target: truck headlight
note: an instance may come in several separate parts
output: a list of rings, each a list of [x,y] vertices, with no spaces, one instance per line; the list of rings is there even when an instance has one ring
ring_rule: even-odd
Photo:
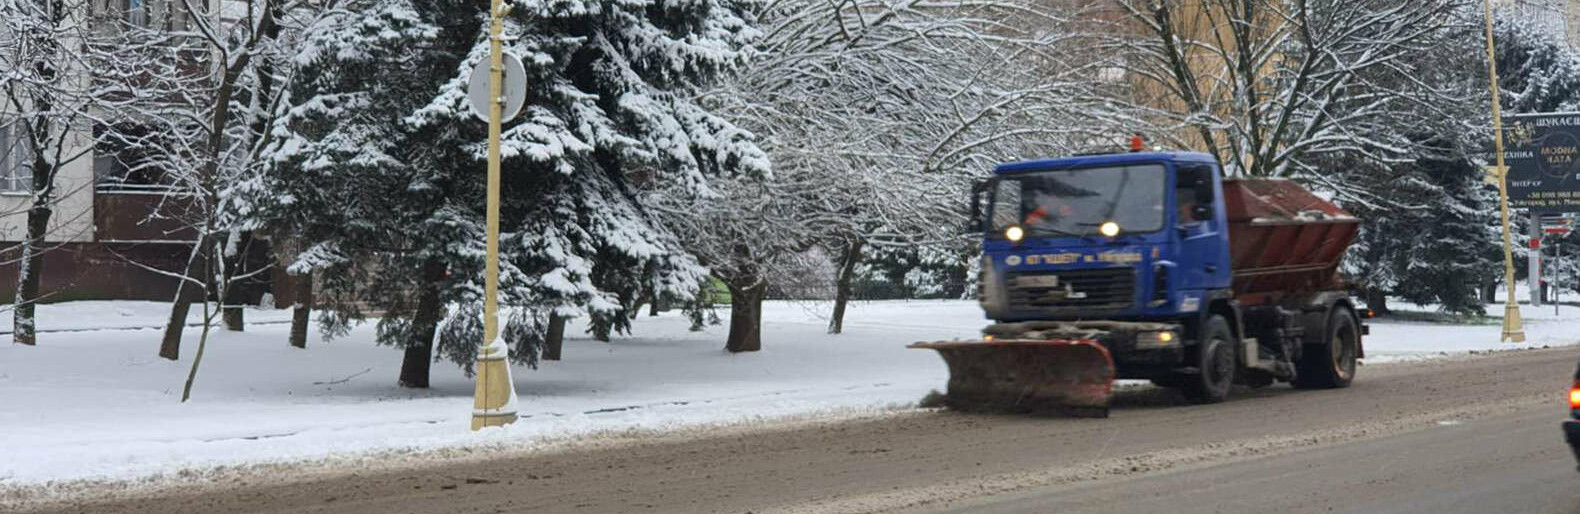
[[[1019,242],[1023,240],[1025,235],[1025,232],[1023,228],[1019,226],[1010,226],[1005,231],[1005,238],[1012,242]]]
[[[1102,223],[1099,227],[1100,234],[1106,237],[1115,237],[1121,232],[1121,227],[1116,222],[1110,221]]]
[[[1174,330],[1162,330],[1164,331],[1141,332],[1136,335],[1136,349],[1153,349],[1174,347],[1179,345],[1179,336]]]

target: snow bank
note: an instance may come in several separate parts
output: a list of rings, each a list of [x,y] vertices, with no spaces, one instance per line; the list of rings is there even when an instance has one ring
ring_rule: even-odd
[[[181,405],[179,395],[197,335],[190,330],[180,363],[156,358],[159,330],[105,330],[42,334],[39,347],[0,346],[0,434],[0,487],[74,479],[119,479],[216,466],[283,462],[388,450],[417,450],[491,444],[527,445],[544,439],[629,429],[659,429],[909,405],[944,385],[948,371],[933,353],[903,348],[913,341],[974,337],[983,322],[973,302],[882,302],[854,304],[843,336],[825,335],[824,305],[774,302],[765,307],[764,352],[731,356],[721,350],[726,326],[689,333],[686,320],[674,314],[636,319],[634,335],[603,343],[584,338],[581,326],[569,327],[563,361],[515,371],[523,420],[504,429],[472,433],[468,429],[473,384],[453,364],[436,363],[430,391],[405,390],[394,385],[402,352],[373,345],[369,326],[328,344],[314,337],[306,351],[288,347],[286,324],[257,324],[244,333],[216,332],[190,402]],[[1550,309],[1526,309],[1528,344],[1498,344],[1499,326],[1375,322],[1366,348],[1373,361],[1400,360],[1448,352],[1570,344],[1580,337],[1580,308],[1565,307],[1571,317],[1553,318]],[[133,305],[138,302],[83,302],[52,306],[58,319],[77,320],[77,328],[156,325],[163,315],[157,304]],[[286,312],[253,311],[250,320],[273,320]]]

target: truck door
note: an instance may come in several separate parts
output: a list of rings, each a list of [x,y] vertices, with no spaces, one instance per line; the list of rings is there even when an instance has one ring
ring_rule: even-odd
[[[1202,163],[1181,163],[1176,166],[1175,208],[1176,231],[1179,241],[1176,290],[1199,299],[1203,290],[1228,287],[1231,274],[1227,257],[1227,230],[1220,198],[1217,165]]]

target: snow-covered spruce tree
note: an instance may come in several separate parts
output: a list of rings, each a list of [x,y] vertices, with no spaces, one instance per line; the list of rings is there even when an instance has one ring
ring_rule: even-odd
[[[1580,109],[1580,54],[1570,47],[1563,36],[1539,25],[1533,20],[1510,9],[1497,11],[1494,30],[1503,107],[1506,114],[1557,112],[1572,112]],[[1485,79],[1484,71],[1480,78]]]
[[[764,174],[768,165],[747,134],[691,101],[691,90],[738,64],[753,33],[738,2],[587,2],[519,5],[507,23],[508,49],[522,56],[528,71],[528,105],[521,117],[504,126],[500,303],[505,306],[503,332],[517,362],[534,364],[553,316],[589,315],[596,335],[628,329],[627,313],[643,295],[681,302],[691,298],[705,273],[638,201],[640,191],[663,187],[705,192],[713,176]],[[272,222],[293,226],[306,250],[293,267],[320,271],[327,334],[341,333],[369,308],[383,311],[377,340],[407,350],[401,383],[424,388],[432,351],[469,369],[480,337],[486,125],[472,115],[464,91],[472,65],[486,58],[484,3],[438,0],[351,3],[363,22],[353,32],[328,32],[308,46],[318,50],[306,63],[320,78],[292,91],[288,115],[273,128],[276,167],[251,187],[257,192],[285,191],[276,204],[261,209]]]
[[[895,298],[918,299],[959,299],[975,294],[969,273],[969,263],[977,259],[980,250],[975,241],[962,239],[962,244],[945,245],[941,244],[918,247],[882,247],[867,259],[865,268],[861,270],[866,281],[885,284],[892,284],[894,288],[890,294],[898,294]]]
[[[437,242],[411,243],[436,230],[426,221],[443,216],[442,187],[431,180],[429,171],[413,165],[420,150],[409,145],[422,136],[401,132],[398,122],[432,93],[432,85],[449,74],[443,48],[422,52],[410,48],[427,46],[440,30],[421,19],[408,2],[342,2],[281,43],[294,80],[284,86],[260,145],[265,158],[255,173],[230,191],[246,209],[245,217],[274,238],[276,246],[293,246],[288,273],[310,280],[316,270],[324,282],[297,299],[299,316],[293,316],[293,325],[302,321],[316,294],[331,310],[320,318],[327,336],[343,334],[352,319],[361,319],[364,308],[389,311],[380,328],[381,342],[424,333],[432,340],[442,308],[434,285],[447,271],[444,263],[420,252],[443,245]],[[414,345],[402,372],[402,382],[425,387],[431,353],[426,345]],[[412,319],[420,304],[429,315]],[[293,338],[306,327],[293,326]]]
[[[1495,231],[1487,230],[1497,222],[1496,197],[1482,181],[1482,171],[1466,154],[1453,155],[1451,137],[1426,142],[1444,146],[1443,151],[1425,153],[1414,162],[1380,167],[1357,158],[1344,163],[1352,167],[1352,180],[1368,180],[1367,173],[1376,182],[1365,185],[1387,190],[1385,206],[1367,202],[1348,202],[1344,207],[1363,220],[1364,226],[1352,251],[1346,257],[1343,271],[1365,291],[1370,307],[1386,313],[1388,295],[1414,303],[1439,305],[1443,310],[1458,314],[1482,314],[1485,308],[1479,293],[1483,285],[1502,276],[1500,242]]]
[[[1419,142],[1410,148],[1414,161],[1381,165],[1356,158],[1330,166],[1344,182],[1354,185],[1341,201],[1366,222],[1355,249],[1346,260],[1345,269],[1364,288],[1374,308],[1385,308],[1388,294],[1416,303],[1438,304],[1447,311],[1462,314],[1483,312],[1486,295],[1477,293],[1502,280],[1501,228],[1496,209],[1497,189],[1481,181],[1481,169],[1492,149],[1484,51],[1479,6],[1471,6],[1462,13],[1461,36],[1450,38],[1429,52],[1412,55],[1419,80],[1459,94],[1466,100],[1435,108],[1446,115],[1429,123],[1398,123],[1390,125],[1404,137]],[[1531,24],[1529,19],[1509,10],[1499,10],[1495,21],[1500,79],[1505,113],[1566,111],[1580,105],[1580,57],[1555,35]],[[1516,244],[1522,244],[1523,232],[1516,228]]]

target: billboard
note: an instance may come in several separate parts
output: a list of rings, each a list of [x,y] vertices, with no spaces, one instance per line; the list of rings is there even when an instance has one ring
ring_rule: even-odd
[[[1508,189],[1510,207],[1527,209],[1537,212],[1580,212],[1580,113],[1553,113],[1509,116],[1504,119],[1505,161],[1509,168]]]

